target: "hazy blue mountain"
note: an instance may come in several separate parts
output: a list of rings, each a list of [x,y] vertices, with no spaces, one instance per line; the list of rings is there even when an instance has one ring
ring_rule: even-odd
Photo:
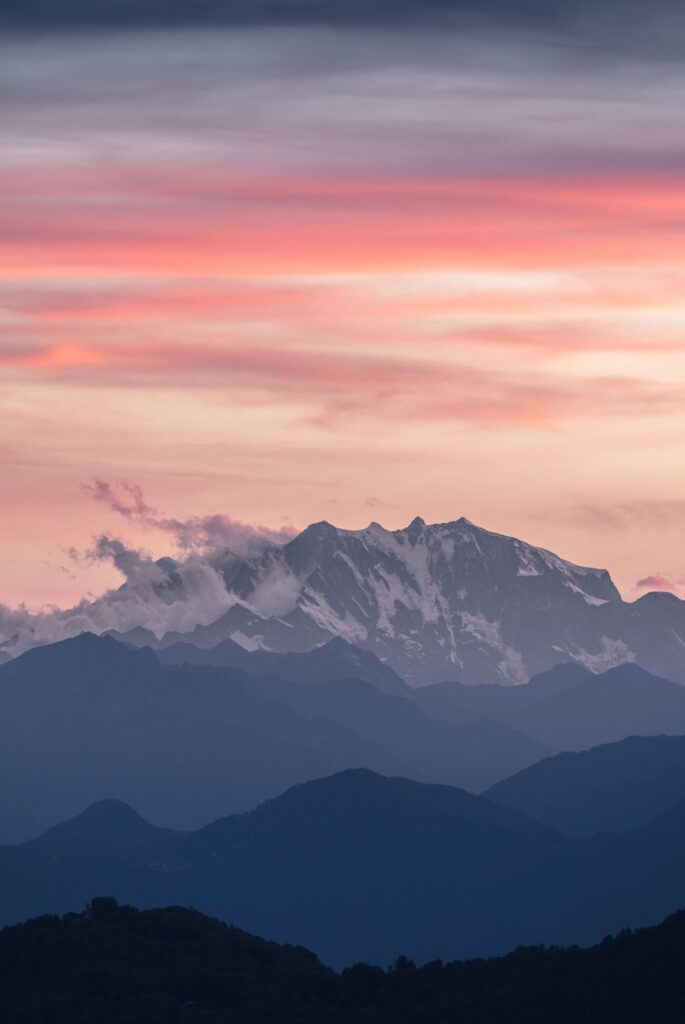
[[[580,753],[563,753],[544,759],[489,789],[485,795],[509,806],[514,807],[573,835],[586,836],[605,830],[626,831],[642,825],[685,798],[685,736],[633,736],[612,744],[602,745]]]
[[[133,803],[152,821],[175,827],[197,827],[222,814],[244,810],[298,782],[348,768],[367,767],[381,772],[482,789],[550,753],[550,748],[500,723],[478,723],[464,728],[428,718],[410,701],[383,694],[370,684],[347,679],[315,686],[298,684],[272,676],[255,678],[238,669],[163,666],[151,650],[130,648],[108,637],[83,636],[32,650],[0,668],[0,837],[4,842],[26,839],[99,799],[111,797]]]
[[[412,699],[431,716],[450,721],[461,723],[481,717],[503,715],[527,707],[564,690],[578,686],[595,678],[594,674],[576,663],[564,663],[532,677],[528,683],[515,687],[499,684],[468,685],[450,680],[423,687],[413,687],[411,693]]]
[[[109,796],[133,802],[155,821],[180,827],[196,827],[227,811],[245,809],[299,781],[354,765],[379,766],[390,762],[354,736],[323,717],[308,719],[251,691],[251,679],[238,671],[195,670],[191,672],[161,665],[151,650],[133,650],[110,639],[85,636],[31,651],[0,668],[0,830],[5,841],[35,834],[92,802]]]
[[[463,723],[479,719],[492,719],[524,732],[558,750],[582,750],[605,743],[612,743],[631,735],[685,735],[685,687],[654,676],[634,664],[625,664],[596,676],[576,665],[561,665],[532,679],[530,683],[519,687],[487,686],[470,687],[448,682],[414,691],[414,698],[428,714],[454,722]]]
[[[260,650],[248,651],[230,639],[225,640],[212,648],[201,648],[189,643],[177,642],[159,649],[158,656],[163,663],[199,665],[227,668],[239,668],[251,675],[260,676],[270,674],[302,684],[313,684],[340,679],[356,678],[371,683],[383,692],[403,696],[411,695],[411,689],[389,666],[382,663],[372,652],[363,650],[339,637],[335,638],[310,651],[278,653]]]
[[[268,699],[283,703],[296,712],[310,718],[322,717],[333,721],[379,751],[383,751],[405,766],[403,773],[420,781],[440,781],[476,792],[487,788],[486,779],[507,777],[506,766],[516,761],[532,764],[550,752],[550,748],[519,731],[494,720],[476,720],[460,725],[429,717],[412,701],[380,693],[373,685],[358,679],[334,680],[314,686],[288,685],[279,677],[268,676],[255,679],[251,690]]]
[[[428,525],[418,517],[405,529],[390,531],[375,523],[362,530],[342,530],[324,521],[310,526],[290,542],[247,559],[217,555],[214,562],[235,602],[221,617],[186,634],[171,633],[159,639],[134,631],[121,639],[163,647],[180,641],[209,649],[229,638],[246,648],[275,652],[309,651],[336,636],[372,652],[410,684],[423,685],[449,679],[468,684],[494,683],[519,684],[561,662],[571,661],[596,673],[624,663],[637,662],[652,672],[685,684],[685,603],[672,595],[650,594],[631,604],[623,601],[606,570],[575,565],[542,548],[480,528],[463,518],[450,523]]]
[[[685,901],[685,802],[641,829],[623,834],[603,834],[581,842],[512,809],[456,789],[382,777],[357,769],[296,787],[247,814],[221,819],[196,832],[173,834],[147,826],[132,810],[115,803],[98,804],[68,823],[20,846],[0,848],[0,904],[5,924],[33,914],[61,912],[102,892],[142,907],[170,903],[191,906],[269,938],[307,945],[330,964],[338,966],[362,959],[386,965],[402,952],[418,961],[497,954],[521,943],[588,943],[622,927],[652,924]]]
[[[306,944],[329,962],[340,965],[360,958],[385,963],[402,953],[421,959],[493,952],[544,936],[548,899],[554,899],[554,878],[558,855],[574,844],[568,838],[505,807],[450,787],[429,786],[357,770],[298,786],[248,814],[221,819],[196,832],[172,835],[147,825],[131,809],[114,802],[95,805],[74,820],[20,846],[0,848],[0,922],[10,923],[38,913],[62,912],[105,890],[120,900],[144,906],[172,903],[190,905],[272,939]],[[533,867],[536,890],[547,895],[538,902],[531,889]]]

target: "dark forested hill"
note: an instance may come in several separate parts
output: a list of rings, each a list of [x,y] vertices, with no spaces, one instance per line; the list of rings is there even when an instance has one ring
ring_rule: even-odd
[[[412,962],[401,957],[387,970],[360,964],[337,975],[302,947],[278,946],[179,906],[142,912],[99,897],[81,914],[39,918],[0,931],[0,1003],[7,1024],[73,1024],[79,1020],[97,1024],[353,1024],[445,1024],[452,1021],[467,1024],[643,1024],[674,1024],[682,1019],[685,991],[685,912],[675,913],[658,926],[621,934],[589,949],[524,947],[496,960],[443,963],[437,961],[417,969]]]

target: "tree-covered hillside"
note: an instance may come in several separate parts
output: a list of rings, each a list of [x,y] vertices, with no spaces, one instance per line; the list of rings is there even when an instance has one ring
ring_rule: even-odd
[[[141,912],[107,898],[95,899],[83,913],[41,917],[0,931],[0,1007],[5,1024],[229,1024],[416,1024],[502,1024],[645,1024],[669,1024],[682,1019],[685,995],[685,911],[678,912],[656,927],[624,932],[590,949],[521,948],[502,958],[449,963],[432,962],[419,969],[402,957],[387,970],[360,964],[336,974],[306,949],[267,942],[190,910],[176,907]]]

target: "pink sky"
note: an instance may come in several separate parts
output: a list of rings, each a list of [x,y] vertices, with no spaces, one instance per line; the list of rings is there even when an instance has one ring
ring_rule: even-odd
[[[685,148],[681,127],[685,74],[680,66],[561,52],[529,39],[408,40],[384,35],[361,47],[352,32],[341,45],[324,32],[247,32],[91,39],[86,47],[65,36],[8,47],[0,59],[13,84],[0,164],[0,390],[3,499],[0,514],[0,604],[68,603],[118,580],[112,569],[78,563],[66,553],[104,531],[164,555],[172,538],[152,525],[120,518],[82,489],[93,478],[138,486],[160,513],[182,519],[217,512],[242,522],[294,529],[323,518],[345,527],[467,517],[485,527],[523,537],[577,562],[607,567],[628,599],[650,585],[685,592],[683,541],[685,502]]]

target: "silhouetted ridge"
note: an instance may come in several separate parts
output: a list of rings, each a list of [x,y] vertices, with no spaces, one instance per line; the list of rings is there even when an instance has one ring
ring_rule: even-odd
[[[215,652],[184,648],[179,655],[184,664],[163,664],[151,650],[130,648],[111,638],[86,635],[48,647],[38,648],[0,668],[0,842],[16,842],[34,836],[99,799],[113,797],[135,806],[147,819],[177,828],[196,828],[226,813],[244,811],[295,784],[361,765],[381,773],[481,790],[551,752],[548,746],[502,724],[470,725],[468,729],[431,718],[411,701],[412,691],[371,652],[364,652],[340,639],[306,653],[248,652],[229,641],[228,661],[236,657],[240,665],[211,664]],[[186,657],[195,655],[202,663],[190,666]]]
[[[683,801],[643,827],[621,834],[608,832],[579,841],[514,809],[451,787],[424,784],[353,769],[295,787],[249,813],[222,818],[196,832],[172,833],[145,824],[118,803],[102,803],[62,828],[19,846],[0,848],[0,923],[12,923],[39,912],[61,912],[84,903],[96,892],[108,891],[116,899],[143,907],[176,904],[192,906],[260,935],[310,947],[327,963],[340,967],[360,959],[385,965],[403,953],[421,962],[444,958],[498,955],[521,943],[588,944],[625,925],[640,926],[659,920],[674,906],[685,906],[685,805]]]
[[[173,836],[175,831],[153,826],[128,804],[113,798],[95,802],[74,818],[55,826],[39,837],[28,842],[28,847],[62,848],[72,850],[78,843],[90,848],[96,846],[109,854],[114,851]]]
[[[490,788],[485,795],[516,808],[572,834],[582,836],[602,831],[624,831],[641,826],[685,799],[685,736],[636,736],[576,753],[564,753],[545,759]]]
[[[93,898],[83,913],[33,919],[0,932],[0,998],[4,1020],[64,1024],[85,1020],[101,1024],[150,1024],[157,1021],[187,1021],[205,1024],[365,1024],[443,1024],[454,1021],[470,1024],[591,1024],[673,1024],[681,1019],[685,998],[685,911],[677,912],[655,927],[623,932],[589,949],[526,947],[498,959],[447,963],[435,961],[421,968],[402,955],[386,970],[360,963],[337,974],[322,965],[308,949],[274,944],[180,906],[141,912],[107,897]]]
[[[141,668],[153,669],[159,664],[156,655],[150,648],[144,647],[140,648],[131,646],[106,635],[99,636],[89,632],[83,632],[77,636],[54,643],[33,648],[20,655],[4,666],[3,671],[8,675],[0,674],[0,683],[14,671],[30,669],[35,670],[60,668],[96,672],[106,671],[111,672],[114,668],[134,666]]]
[[[596,675],[579,666],[564,664],[532,678],[529,683],[518,687],[487,686],[467,687],[457,683],[446,683],[421,688],[414,693],[414,699],[429,715],[464,724],[487,718],[520,730],[557,750],[579,750],[618,741],[632,735],[685,735],[685,687],[650,673],[630,662]]]
[[[170,833],[142,824],[118,804],[103,803],[64,827],[20,846],[0,849],[0,922],[8,923],[40,911],[61,912],[107,886],[116,899],[144,906],[174,903],[194,906],[267,937],[309,945],[329,963],[342,965],[360,957],[384,964],[404,951],[425,960],[466,951],[494,953],[524,938],[543,935],[548,903],[542,916],[530,892],[531,877],[545,893],[557,858],[570,845],[568,838],[516,811],[451,787],[428,785],[358,769],[299,785],[248,813],[220,819],[196,832]],[[517,878],[513,893],[506,879]]]
[[[281,678],[308,685],[336,679],[359,678],[371,683],[383,692],[404,696],[411,696],[412,691],[390,667],[381,662],[375,654],[357,647],[340,637],[334,638],[308,651],[279,653],[262,650],[248,651],[232,640],[225,640],[211,647],[199,647],[187,642],[177,642],[158,650],[158,657],[163,664],[200,665],[222,668],[239,668],[251,675],[261,676],[271,673]]]

